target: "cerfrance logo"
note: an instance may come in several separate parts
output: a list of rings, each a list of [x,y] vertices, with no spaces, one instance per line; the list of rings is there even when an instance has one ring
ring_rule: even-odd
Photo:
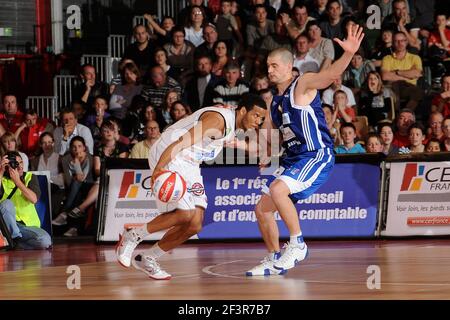
[[[205,193],[204,188],[204,186],[200,183],[194,183],[190,189],[188,191],[195,195],[196,196],[200,196],[204,194]]]
[[[120,189],[118,198],[120,199],[125,198],[136,198],[138,194],[139,188],[139,184],[141,183],[142,175],[143,174],[132,172],[134,171],[127,171],[125,172],[124,172]]]
[[[406,164],[400,191],[420,191],[422,185],[424,173],[425,166],[423,165],[419,165],[418,167],[417,163],[409,163],[407,164]]]

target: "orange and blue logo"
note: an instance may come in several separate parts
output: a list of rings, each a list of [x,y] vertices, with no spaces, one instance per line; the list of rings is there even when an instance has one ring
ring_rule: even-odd
[[[419,165],[416,163],[410,163],[406,164],[400,191],[420,191],[424,177],[424,170],[425,166],[423,165]]]
[[[136,173],[132,171],[126,171],[128,172],[124,172],[124,173],[119,193],[119,198],[136,198],[138,194],[139,189],[139,185],[141,181],[142,177],[142,173]]]

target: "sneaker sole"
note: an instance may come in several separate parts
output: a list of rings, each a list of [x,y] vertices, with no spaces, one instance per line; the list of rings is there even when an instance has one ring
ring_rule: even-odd
[[[169,280],[173,277],[170,275],[167,277],[161,278],[155,277],[148,273],[148,271],[143,268],[142,268],[135,263],[133,258],[132,264],[133,266],[133,267],[140,271],[144,273],[150,278],[154,280]]]

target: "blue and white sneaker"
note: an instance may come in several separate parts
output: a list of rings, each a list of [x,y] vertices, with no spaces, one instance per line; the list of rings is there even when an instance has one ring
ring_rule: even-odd
[[[285,247],[285,251],[277,261],[275,261],[273,266],[276,270],[281,271],[287,272],[287,270],[294,267],[302,261],[306,259],[308,255],[308,249],[306,243],[300,243],[302,244],[288,242]]]
[[[277,261],[273,259],[273,253],[272,253],[262,259],[261,264],[260,264],[251,269],[246,272],[246,276],[260,276],[279,275],[283,274],[287,271],[283,270],[278,270],[274,268],[274,263]]]

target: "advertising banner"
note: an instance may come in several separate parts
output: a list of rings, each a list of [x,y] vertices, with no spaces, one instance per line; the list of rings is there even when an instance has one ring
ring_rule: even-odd
[[[420,235],[445,235],[450,234],[450,162],[408,162],[406,163],[391,163],[390,172],[389,195],[386,230],[381,234],[391,236]]]
[[[354,163],[336,164],[328,181],[314,194],[296,205],[301,223],[303,234],[307,237],[374,237],[377,219],[378,194],[380,186],[380,169],[378,165]],[[205,213],[203,230],[198,234],[198,239],[241,239],[261,238],[254,210],[256,204],[261,196],[261,189],[268,176],[260,174],[257,166],[239,166],[225,167],[202,167],[206,193],[208,197],[208,207]],[[102,241],[116,241],[125,224],[139,224],[149,222],[158,215],[154,198],[150,189],[150,170],[141,170],[114,169],[108,171],[109,185],[104,232],[98,239]],[[290,236],[278,213],[274,216],[280,228],[280,235],[284,237]],[[164,231],[151,235],[150,240],[160,239]]]

